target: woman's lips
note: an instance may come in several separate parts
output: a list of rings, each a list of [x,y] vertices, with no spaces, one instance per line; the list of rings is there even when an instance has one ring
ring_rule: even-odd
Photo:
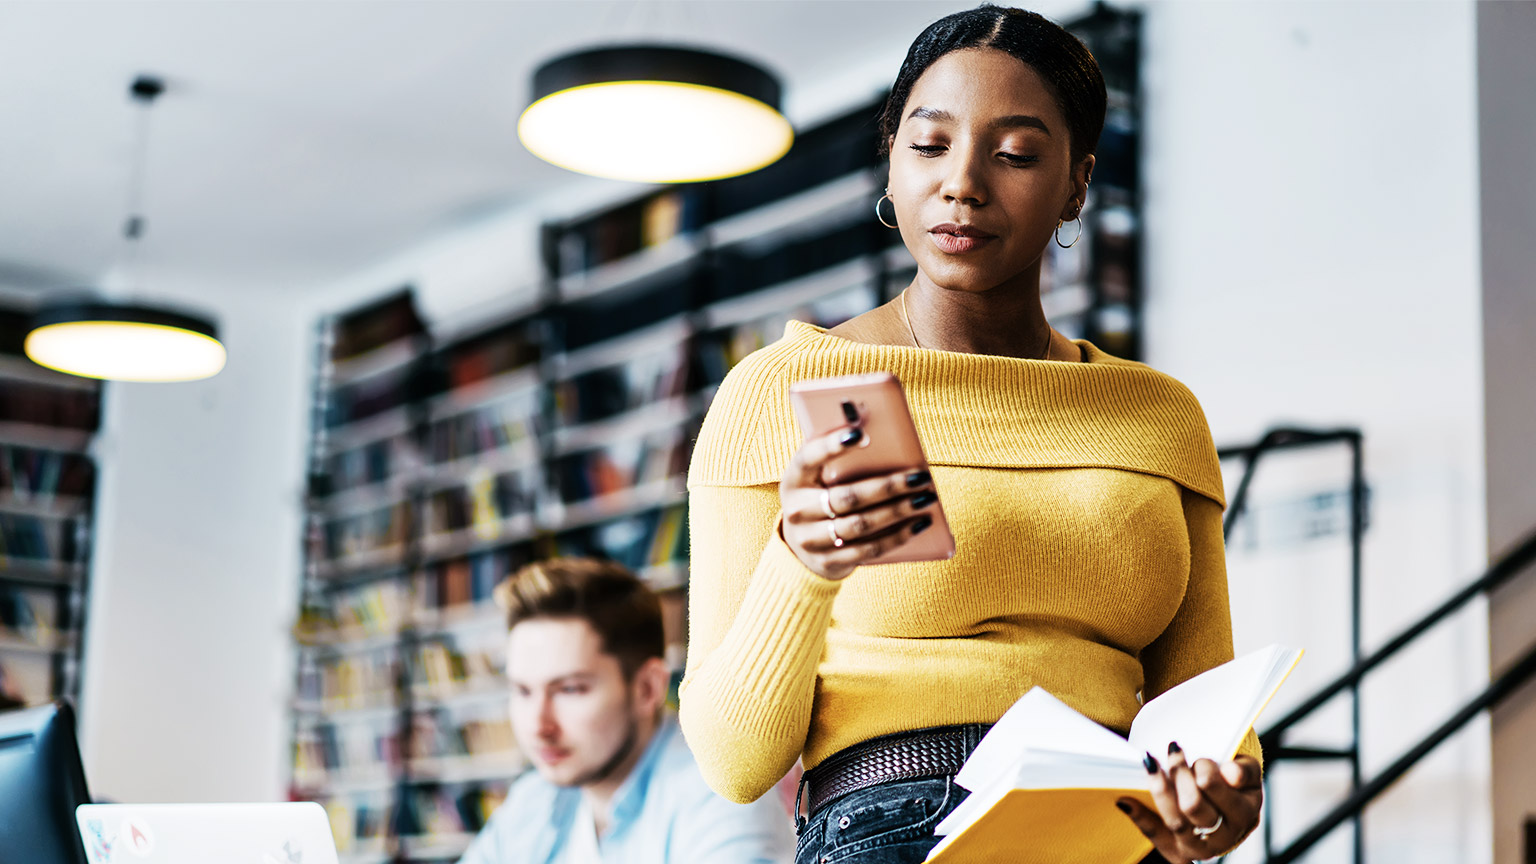
[[[935,230],[929,234],[936,246],[942,251],[948,254],[960,254],[973,251],[997,238],[990,236],[975,236],[950,233],[939,230]]]

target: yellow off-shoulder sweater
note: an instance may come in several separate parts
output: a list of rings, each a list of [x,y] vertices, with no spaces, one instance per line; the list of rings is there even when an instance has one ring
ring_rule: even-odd
[[[742,803],[761,796],[800,759],[808,769],[840,749],[883,734],[932,726],[995,721],[1030,687],[1040,685],[1085,715],[1124,734],[1141,702],[1233,656],[1221,526],[1223,495],[1220,468],[1202,410],[1187,389],[1167,375],[1078,342],[1086,363],[1036,361],[851,342],[804,323],[790,322],[783,339],[747,357],[723,382],[700,432],[689,473],[691,559],[688,663],[679,698],[681,725],[706,781],[721,795]],[[778,480],[802,439],[787,398],[796,380],[888,370],[902,381],[957,544],[956,556],[945,562],[860,567],[844,581],[829,581],[804,567],[778,534]],[[1259,755],[1251,732],[1242,752]]]

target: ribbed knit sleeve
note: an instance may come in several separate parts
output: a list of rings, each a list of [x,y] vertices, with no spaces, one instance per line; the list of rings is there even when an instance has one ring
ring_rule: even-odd
[[[722,796],[741,803],[756,800],[788,772],[802,751],[810,721],[818,665],[824,647],[832,605],[841,584],[807,570],[778,535],[778,487],[727,488],[703,486],[691,490],[690,517],[691,567],[711,577],[692,581],[689,594],[689,663],[680,693],[682,728],[705,779]]]

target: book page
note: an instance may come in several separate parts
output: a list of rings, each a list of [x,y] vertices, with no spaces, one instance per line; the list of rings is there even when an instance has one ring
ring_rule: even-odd
[[[1177,740],[1190,763],[1201,757],[1223,762],[1232,758],[1247,732],[1300,657],[1302,651],[1279,645],[1271,645],[1209,670],[1170,689],[1146,704],[1134,719],[1129,735],[1130,742],[1137,750],[1150,752],[1161,761],[1170,742]]]
[[[968,790],[980,790],[1015,774],[1026,749],[1043,749],[1105,759],[1139,761],[1142,754],[1114,732],[1085,717],[1043,689],[1035,686],[1021,697],[987,733],[956,776],[956,783]]]
[[[1010,792],[1025,789],[1114,789],[1144,793],[1147,788],[1147,775],[1137,755],[1135,759],[1087,757],[1078,754],[1029,749],[1013,772],[1005,772],[993,785],[976,790],[937,825],[934,834],[941,836],[962,831]]]

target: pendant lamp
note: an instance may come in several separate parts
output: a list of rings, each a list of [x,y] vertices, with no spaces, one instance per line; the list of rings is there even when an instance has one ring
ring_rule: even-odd
[[[561,56],[540,66],[534,76],[532,101],[518,121],[518,137],[533,154],[555,165],[589,175],[622,180],[665,183],[705,181],[749,173],[775,162],[791,148],[794,130],[780,111],[781,84],[770,72],[744,60],[694,48],[644,45],[595,48]]]
[[[124,381],[157,382],[197,380],[217,374],[225,366],[226,350],[218,339],[216,324],[204,317],[157,305],[74,299],[47,304],[35,313],[23,347],[28,357],[40,365],[77,376]],[[136,164],[130,186],[129,215],[124,228],[130,260],[145,226],[140,206],[147,137],[148,109],[165,88],[160,78],[140,75],[130,84],[130,96],[141,105]]]

